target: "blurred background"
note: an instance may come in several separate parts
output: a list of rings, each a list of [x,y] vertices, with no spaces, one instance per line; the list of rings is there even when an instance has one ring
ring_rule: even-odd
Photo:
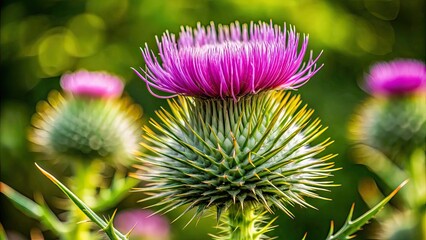
[[[373,62],[401,58],[413,58],[425,61],[425,0],[349,0],[345,1],[327,0],[279,0],[265,1],[243,0],[170,0],[86,0],[63,1],[59,0],[1,0],[0,56],[1,90],[0,142],[1,160],[1,180],[30,198],[37,192],[42,193],[47,203],[60,216],[62,211],[57,207],[65,196],[35,168],[34,161],[42,161],[29,151],[26,136],[32,115],[35,111],[37,102],[46,98],[51,89],[59,89],[59,78],[63,73],[80,69],[109,71],[122,77],[126,82],[126,91],[144,110],[144,119],[155,117],[154,110],[166,105],[166,100],[157,99],[148,93],[142,80],[138,79],[130,68],[144,66],[139,48],[146,43],[156,50],[155,36],[160,35],[166,30],[176,34],[182,25],[196,26],[197,21],[207,25],[210,21],[225,24],[237,20],[243,23],[262,20],[295,25],[298,32],[309,34],[310,40],[309,47],[315,54],[324,51],[320,61],[325,64],[319,73],[297,92],[302,95],[302,100],[315,110],[315,114],[329,128],[322,138],[330,137],[336,141],[325,151],[339,154],[334,160],[342,169],[335,174],[334,181],[341,185],[324,194],[333,201],[309,201],[319,210],[294,208],[295,220],[279,212],[278,226],[271,235],[283,239],[301,239],[306,231],[309,239],[323,239],[327,235],[330,221],[334,220],[337,228],[343,224],[352,203],[356,203],[355,217],[368,210],[358,192],[359,183],[365,179],[376,178],[366,167],[356,164],[347,137],[347,126],[355,107],[368,96],[361,88],[364,75]],[[41,228],[39,223],[27,217],[15,208],[4,196],[0,196],[0,221],[7,232],[29,238],[31,229]],[[207,239],[207,233],[214,233],[216,221],[209,217],[185,227],[187,219],[181,219],[171,225],[171,239]],[[135,202],[144,195],[137,193],[129,195],[117,208],[122,210],[146,206]],[[50,172],[66,180],[67,167],[51,163],[41,162]],[[371,239],[376,230],[374,221],[358,234],[358,239]],[[172,221],[180,212],[175,212],[165,216]],[[386,194],[392,189],[382,189]]]

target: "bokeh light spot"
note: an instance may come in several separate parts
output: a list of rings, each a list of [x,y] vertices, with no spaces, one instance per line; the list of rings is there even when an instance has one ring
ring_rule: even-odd
[[[381,21],[369,22],[359,20],[357,26],[357,42],[358,46],[366,52],[371,53],[377,55],[383,55],[388,53],[393,50],[393,46],[395,39],[393,27],[389,23]]]
[[[104,38],[105,23],[101,18],[95,15],[91,14],[83,14],[73,17],[68,23],[68,27],[73,34],[74,40],[66,44],[65,47],[68,53],[73,56],[78,57],[86,57],[91,55],[95,53],[100,47],[103,42]]]
[[[125,81],[134,77],[134,73],[130,69],[129,62],[136,62],[139,60],[134,57],[124,45],[120,44],[110,44],[93,55],[89,57],[83,58],[77,63],[77,68],[84,68],[94,70],[99,70],[101,69],[116,73],[123,77]],[[111,61],[112,58],[115,61]]]
[[[34,15],[36,16],[31,16],[21,21],[17,30],[19,47],[21,56],[33,56],[37,55],[37,49],[33,47],[37,44],[37,41],[43,33],[48,30],[50,26],[50,22],[47,16],[39,15]]]
[[[86,4],[86,8],[88,12],[93,13],[103,18],[104,21],[110,23],[115,23],[119,21],[124,16],[127,11],[128,5],[128,1],[126,0],[89,0]]]
[[[73,40],[71,33],[68,29],[64,28],[56,28],[50,30],[41,41],[38,48],[38,58],[40,66],[43,72],[48,76],[55,76],[60,74],[72,66],[73,58],[69,55],[65,49],[65,43]]]
[[[364,5],[369,12],[373,15],[383,20],[393,20],[398,16],[400,8],[400,4],[399,0],[364,0]]]

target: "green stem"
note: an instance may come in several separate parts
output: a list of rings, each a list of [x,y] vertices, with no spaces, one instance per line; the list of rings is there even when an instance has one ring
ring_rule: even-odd
[[[262,235],[269,230],[269,224],[261,229],[259,226],[264,219],[264,213],[256,214],[260,211],[258,211],[255,205],[249,204],[245,204],[243,208],[237,205],[231,206],[228,210],[228,218],[227,225],[229,236],[228,240],[256,240],[261,239]]]
[[[424,184],[426,181],[426,156],[423,149],[419,148],[414,151],[411,155],[409,164],[408,171],[411,177],[412,183],[410,190],[408,193],[412,200],[412,204],[411,208],[413,208],[419,223],[418,225],[419,229],[420,239],[426,239],[426,185]]]
[[[72,183],[73,191],[82,201],[90,205],[95,201],[96,189],[102,181],[101,176],[97,173],[101,167],[99,162],[95,161],[91,162],[77,161],[74,164],[74,175],[72,179]],[[72,226],[72,230],[69,235],[66,239],[91,239],[95,237],[91,235],[91,223],[86,222],[87,218],[85,214],[76,206],[72,203],[69,213],[68,224]]]

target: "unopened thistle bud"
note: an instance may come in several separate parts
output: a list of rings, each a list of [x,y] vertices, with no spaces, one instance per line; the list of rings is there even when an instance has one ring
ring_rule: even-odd
[[[350,127],[350,136],[355,143],[358,144],[357,152],[368,152],[369,147],[383,153],[390,159],[400,164],[409,158],[414,149],[426,149],[426,67],[424,63],[414,60],[396,60],[388,63],[380,63],[373,66],[366,78],[366,82],[367,90],[371,93],[372,97],[368,99],[359,108],[354,118]]]
[[[304,197],[323,198],[318,194],[332,185],[330,181],[323,181],[335,170],[332,163],[328,161],[333,155],[317,156],[331,143],[327,140],[313,142],[325,130],[318,119],[310,120],[313,111],[302,105],[299,97],[279,90],[297,89],[319,70],[316,66],[317,59],[311,55],[307,63],[302,63],[307,48],[308,38],[304,36],[302,45],[299,50],[299,36],[293,27],[282,30],[279,26],[265,23],[242,25],[236,22],[228,26],[215,27],[213,23],[205,28],[200,25],[195,29],[188,27],[182,29],[178,40],[167,31],[158,42],[161,64],[147,46],[142,51],[148,69],[136,73],[146,82],[149,89],[154,88],[175,95],[179,95],[178,99],[168,101],[172,111],[161,110],[157,112],[160,121],[151,120],[152,128],[144,127],[146,142],[142,144],[152,153],[141,156],[142,164],[140,178],[150,182],[143,190],[153,195],[150,199],[161,199],[162,212],[167,212],[181,206],[188,206],[185,212],[195,208],[195,216],[201,216],[208,208],[215,207],[219,217],[224,210],[230,212],[229,233],[234,235],[233,239],[259,239],[268,229],[254,227],[253,218],[262,223],[263,218],[253,214],[253,208],[272,211],[273,205],[291,215],[288,207],[293,205],[310,206]],[[237,217],[245,214],[244,220],[253,224],[244,225]]]
[[[142,112],[140,107],[132,102],[128,97],[121,97],[124,85],[118,77],[102,72],[77,71],[77,72],[63,75],[61,79],[61,85],[66,94],[53,91],[49,94],[48,101],[42,101],[37,106],[37,113],[33,116],[32,123],[33,127],[30,132],[29,138],[32,143],[33,150],[44,154],[46,158],[89,161],[96,159],[104,160],[114,163],[126,164],[132,156],[138,149],[140,138],[140,119]]]

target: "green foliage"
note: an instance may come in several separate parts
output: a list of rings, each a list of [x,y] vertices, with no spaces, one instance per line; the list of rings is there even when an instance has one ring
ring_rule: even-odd
[[[96,224],[107,234],[110,239],[115,240],[124,240],[128,239],[127,235],[124,235],[114,228],[113,223],[115,212],[109,220],[105,220],[100,217],[90,208],[81,200],[70,190],[52,175],[40,167],[36,164],[37,168],[48,178],[59,188],[63,191],[72,202],[92,221]]]
[[[355,220],[352,220],[353,213],[354,209],[354,204],[352,206],[346,221],[340,230],[334,233],[334,225],[332,221],[331,225],[330,230],[326,240],[337,240],[352,239],[354,233],[358,231],[361,227],[369,222],[369,220],[373,218],[398,192],[408,181],[407,180],[402,183],[390,194],[380,202],[374,207]]]
[[[64,224],[58,220],[56,216],[52,212],[44,202],[40,194],[38,198],[39,199],[38,203],[34,202],[16,191],[4,183],[0,182],[0,190],[4,195],[10,199],[13,204],[25,214],[32,218],[33,218],[39,221],[46,227],[50,230],[59,235],[65,234],[68,230]]]

